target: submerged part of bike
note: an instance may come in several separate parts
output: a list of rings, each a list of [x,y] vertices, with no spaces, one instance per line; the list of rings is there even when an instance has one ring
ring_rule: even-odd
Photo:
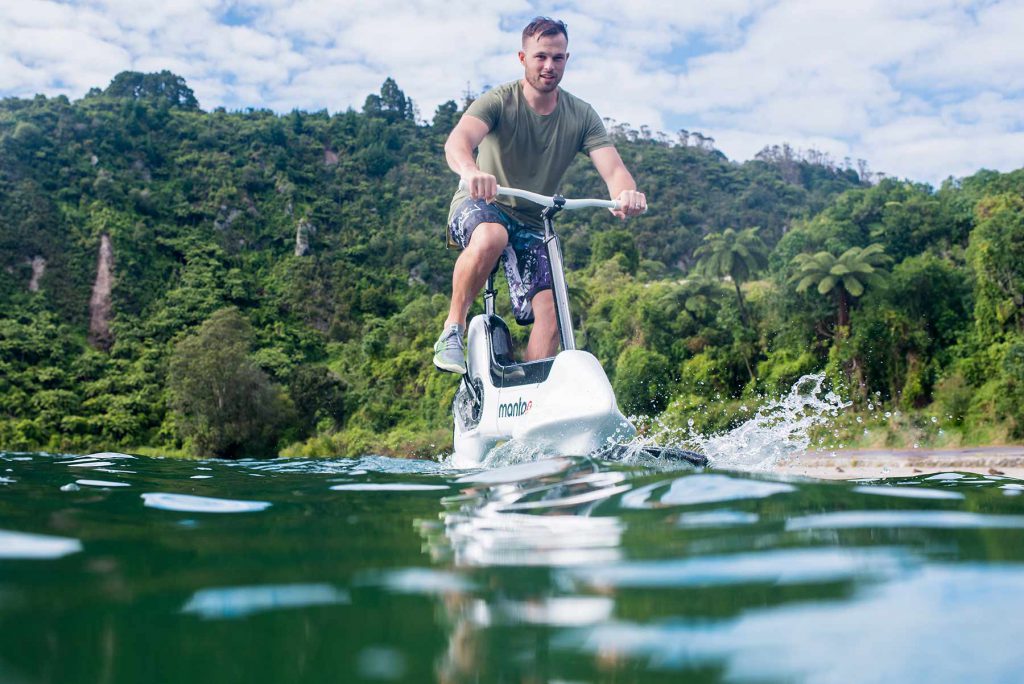
[[[612,444],[593,453],[591,457],[599,460],[620,462],[628,460],[633,461],[639,458],[644,459],[655,459],[688,464],[692,466],[702,468],[708,465],[707,457],[699,453],[675,447],[667,446],[627,444]]]

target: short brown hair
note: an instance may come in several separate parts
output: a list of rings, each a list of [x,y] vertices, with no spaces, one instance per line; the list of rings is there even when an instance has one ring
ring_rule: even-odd
[[[560,34],[564,35],[568,42],[567,25],[562,21],[539,16],[533,19],[524,29],[522,33],[522,40],[524,45],[529,38],[537,36],[550,36]]]

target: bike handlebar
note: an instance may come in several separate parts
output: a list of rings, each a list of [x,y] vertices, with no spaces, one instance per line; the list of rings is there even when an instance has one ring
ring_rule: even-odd
[[[553,198],[533,192],[508,187],[498,186],[496,194],[522,198],[546,207],[554,206]],[[594,207],[616,210],[620,208],[619,202],[615,200],[585,199],[566,199],[562,209],[570,210]],[[459,189],[466,189],[465,182],[460,180]]]

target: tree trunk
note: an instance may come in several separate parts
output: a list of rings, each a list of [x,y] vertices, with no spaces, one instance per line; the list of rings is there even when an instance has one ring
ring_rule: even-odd
[[[732,278],[738,302],[741,321],[747,328],[750,325],[740,287],[738,279]]]
[[[849,326],[849,299],[846,290],[841,287],[843,286],[837,286],[838,308],[838,312],[837,323],[840,328],[845,328]]]
[[[756,375],[751,364],[750,359],[748,354],[744,350],[743,356],[746,368],[750,377],[751,382],[756,382]]]

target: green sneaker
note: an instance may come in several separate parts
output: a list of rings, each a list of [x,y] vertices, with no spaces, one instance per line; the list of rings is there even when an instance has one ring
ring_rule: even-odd
[[[444,330],[435,344],[433,362],[436,367],[443,371],[461,374],[467,373],[465,358],[465,349],[462,338],[461,326],[457,324],[450,324]]]

